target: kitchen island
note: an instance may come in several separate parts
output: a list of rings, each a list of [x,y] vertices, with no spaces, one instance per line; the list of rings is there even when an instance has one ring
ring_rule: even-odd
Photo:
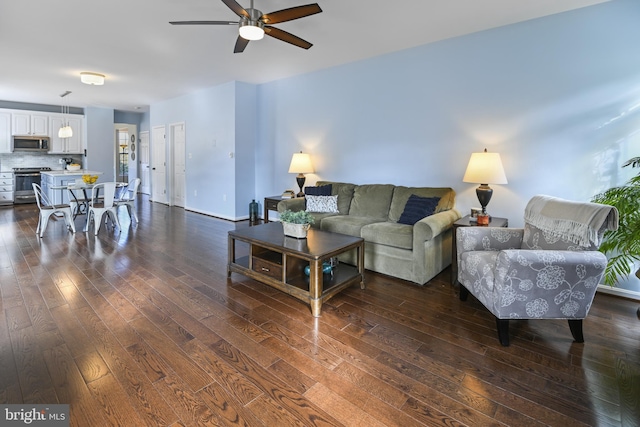
[[[69,203],[69,196],[67,190],[57,190],[52,187],[57,187],[66,186],[70,183],[75,183],[76,178],[81,180],[83,175],[96,175],[100,176],[104,172],[82,169],[75,171],[63,170],[41,171],[41,185],[43,192],[53,204],[65,204]]]

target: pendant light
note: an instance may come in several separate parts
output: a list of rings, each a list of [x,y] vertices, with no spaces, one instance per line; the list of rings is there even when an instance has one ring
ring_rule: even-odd
[[[64,99],[67,95],[71,94],[71,91],[67,91],[59,96],[63,99],[61,108],[63,116],[62,120],[62,124],[58,132],[58,138],[69,138],[73,136],[73,131],[70,125],[66,116],[68,113],[68,106],[65,105]]]

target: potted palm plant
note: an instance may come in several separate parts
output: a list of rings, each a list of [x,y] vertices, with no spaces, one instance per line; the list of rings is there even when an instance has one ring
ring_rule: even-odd
[[[620,278],[628,277],[632,272],[632,267],[634,263],[640,260],[640,173],[621,186],[609,189],[593,197],[594,202],[610,205],[616,207],[619,213],[619,226],[616,231],[606,231],[600,250],[609,256],[609,261],[605,273],[605,283],[613,287]],[[640,167],[640,157],[635,157],[624,163],[622,167],[630,166],[634,168]],[[640,278],[639,271],[635,274]]]
[[[314,219],[312,215],[305,211],[299,211],[295,212],[287,210],[280,214],[280,219],[283,225],[284,235],[297,238],[306,238],[308,229],[310,228],[310,225],[314,223]]]

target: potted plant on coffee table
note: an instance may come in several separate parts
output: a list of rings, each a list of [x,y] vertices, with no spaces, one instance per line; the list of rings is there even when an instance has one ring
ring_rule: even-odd
[[[283,225],[284,234],[287,236],[293,237],[301,239],[307,237],[307,232],[310,227],[310,225],[314,223],[314,219],[312,215],[305,211],[299,211],[295,212],[287,210],[280,214],[280,219]]]

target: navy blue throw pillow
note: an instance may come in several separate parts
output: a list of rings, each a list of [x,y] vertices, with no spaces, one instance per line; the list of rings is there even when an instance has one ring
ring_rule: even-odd
[[[438,197],[420,197],[412,194],[409,198],[405,206],[404,210],[399,219],[398,223],[410,225],[413,225],[423,218],[431,215],[434,213],[440,198]]]
[[[311,186],[305,187],[304,191],[306,195],[321,196],[331,196],[332,188],[332,184],[327,184],[329,185],[317,186],[315,187]]]

